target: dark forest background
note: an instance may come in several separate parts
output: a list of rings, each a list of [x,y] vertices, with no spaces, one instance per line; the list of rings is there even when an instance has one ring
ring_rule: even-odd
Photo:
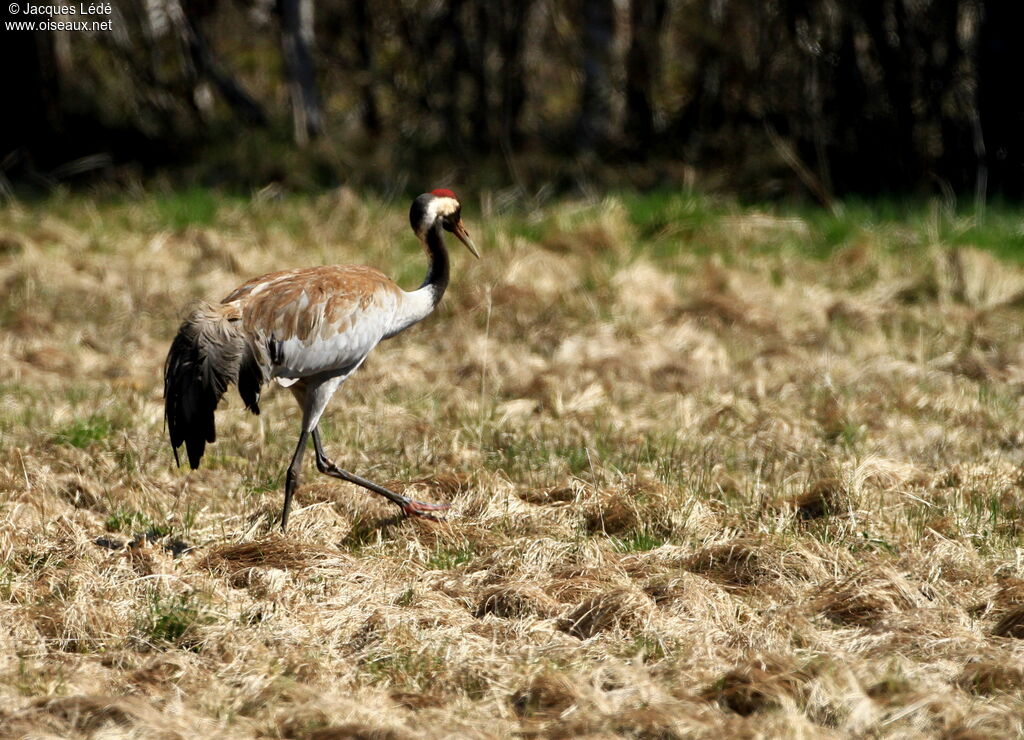
[[[389,186],[442,174],[499,185],[574,187],[583,185],[650,187],[700,183],[765,197],[804,195],[825,203],[849,194],[917,193],[1016,198],[1024,194],[1023,4],[1001,0],[807,0],[530,0],[495,2],[460,0],[255,0],[126,0],[115,4],[112,33],[2,32],[5,113],[0,119],[0,171],[3,187],[49,187],[55,183],[168,177],[206,184],[318,186],[349,182]]]

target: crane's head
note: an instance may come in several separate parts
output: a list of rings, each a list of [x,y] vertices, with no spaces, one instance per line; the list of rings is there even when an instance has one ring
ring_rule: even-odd
[[[461,206],[453,191],[446,189],[436,189],[429,193],[425,193],[416,198],[410,210],[410,221],[413,229],[421,240],[425,240],[429,231],[438,226],[455,235],[476,258],[480,256],[461,219]]]

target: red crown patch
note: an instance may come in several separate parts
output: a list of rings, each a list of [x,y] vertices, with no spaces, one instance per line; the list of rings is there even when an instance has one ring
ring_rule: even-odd
[[[442,188],[431,191],[431,194],[438,197],[442,197],[451,198],[457,200],[457,198],[454,193],[454,192],[449,189]]]

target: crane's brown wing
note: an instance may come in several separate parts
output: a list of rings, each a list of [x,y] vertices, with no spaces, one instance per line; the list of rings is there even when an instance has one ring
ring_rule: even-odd
[[[223,302],[238,303],[242,312],[244,328],[260,355],[264,357],[271,377],[300,378],[324,374],[345,375],[355,369],[392,326],[404,295],[395,283],[375,269],[361,266],[326,266],[274,273],[250,280],[231,293]]]

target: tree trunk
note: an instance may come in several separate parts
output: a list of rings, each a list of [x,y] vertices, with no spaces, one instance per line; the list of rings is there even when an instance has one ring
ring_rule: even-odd
[[[972,132],[972,120],[977,118],[976,105],[967,92],[967,86],[961,81],[958,69],[965,62],[965,51],[959,39],[960,0],[941,0],[934,15],[937,21],[934,44],[941,44],[945,57],[933,53],[926,90],[942,90],[944,94],[929,95],[929,117],[938,122],[941,140],[941,153],[937,164],[939,175],[947,180],[955,191],[969,190],[976,183],[977,160]],[[958,110],[951,112],[943,105],[944,98],[951,94],[955,97]]]
[[[502,65],[501,108],[501,139],[503,148],[507,150],[518,143],[519,136],[518,121],[526,97],[525,76],[523,53],[526,30],[526,20],[531,8],[532,0],[520,0],[505,5],[501,12],[501,29],[499,43]]]
[[[632,37],[627,57],[626,70],[626,134],[637,151],[647,151],[653,143],[655,128],[653,93],[660,66],[660,38],[667,7],[667,0],[631,0]]]
[[[612,49],[614,37],[614,0],[583,0],[583,21],[582,36],[583,58],[583,85],[577,127],[577,146],[583,150],[595,150],[607,144],[611,136],[611,109],[612,85],[611,81]]]
[[[854,190],[870,185],[861,176],[862,168],[857,164],[869,156],[871,136],[873,125],[865,116],[868,97],[867,87],[859,64],[855,35],[854,20],[851,13],[844,13],[841,22],[839,44],[830,80],[833,90],[829,103],[831,111],[829,126],[831,131],[830,162],[834,185],[839,192]]]
[[[248,123],[262,126],[266,124],[266,117],[261,107],[218,61],[200,28],[199,23],[179,2],[173,2],[168,5],[170,15],[175,24],[181,41],[184,45],[191,63],[189,83],[194,92],[198,77],[205,77],[209,79],[232,110]]]
[[[487,70],[487,60],[490,49],[490,35],[493,12],[489,3],[479,1],[476,5],[476,30],[474,37],[471,71],[472,75],[473,103],[470,115],[473,141],[478,149],[486,149],[493,140],[491,133],[491,107],[489,103],[489,88]]]
[[[0,47],[0,65],[7,71],[4,95],[7,115],[0,116],[0,164],[13,153],[20,157],[28,157],[26,163],[31,169],[32,155],[49,150],[57,133],[56,122],[58,82],[52,45],[53,34],[41,31],[7,31]]]
[[[357,60],[360,67],[360,91],[363,105],[362,120],[364,128],[371,134],[378,134],[381,130],[381,120],[375,90],[374,59],[372,41],[372,21],[368,3],[361,0],[355,0],[353,22],[356,32],[356,46]]]
[[[729,0],[712,0],[702,4],[697,29],[693,36],[694,72],[690,86],[692,91],[689,101],[679,110],[670,127],[669,138],[676,143],[677,151],[685,145],[691,146],[693,156],[699,156],[705,134],[719,130],[726,122],[722,88],[723,50],[724,46],[723,37]]]
[[[443,86],[445,94],[442,113],[447,140],[449,144],[461,157],[465,158],[467,151],[464,120],[465,112],[462,108],[461,94],[463,77],[473,62],[474,57],[470,52],[466,39],[472,35],[467,28],[463,0],[449,0],[446,13],[437,32],[446,36],[451,49],[450,75],[448,83]]]
[[[913,102],[911,55],[907,50],[910,42],[901,2],[892,5],[892,17],[886,18],[886,9],[879,4],[867,3],[862,16],[884,73],[883,82],[889,106],[889,114],[876,128],[874,136],[862,144],[866,150],[876,153],[874,157],[863,157],[858,160],[863,170],[859,176],[866,181],[876,180],[882,187],[901,190],[913,184],[919,164],[915,144],[915,116]]]
[[[978,43],[978,80],[977,87],[978,105],[990,189],[1012,199],[1024,195],[1024,99],[1020,74],[1024,58],[1024,47],[1018,37],[1024,21],[1024,4],[991,1],[984,4]]]
[[[312,0],[277,0],[281,23],[282,51],[292,110],[295,142],[303,146],[322,133],[322,116],[316,82],[315,70],[311,51],[314,46],[314,8]]]

